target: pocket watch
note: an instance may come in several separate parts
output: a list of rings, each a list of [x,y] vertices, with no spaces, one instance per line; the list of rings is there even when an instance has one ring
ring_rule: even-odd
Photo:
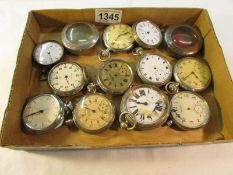
[[[48,75],[48,83],[50,87],[54,92],[56,94],[60,96],[69,96],[73,95],[82,90],[82,89],[87,81],[87,79],[86,72],[84,68],[78,64],[74,62],[60,62],[51,69]]]
[[[112,24],[105,28],[105,29],[103,33],[103,40],[104,44],[107,49],[100,52],[98,56],[102,60],[110,57],[110,51],[117,52],[127,51],[131,49],[135,40],[134,41],[133,31],[131,27],[131,26],[124,24]]]
[[[109,60],[104,62],[100,65],[100,66],[97,77],[97,83],[104,92],[114,94],[121,94],[125,92],[130,86],[132,83],[134,79],[134,77],[132,69],[129,64],[124,61],[120,60]]]
[[[99,32],[95,25],[85,22],[76,22],[78,23],[73,23],[66,26],[64,28],[62,31],[61,36],[62,42],[66,49],[67,48],[71,53],[75,54],[78,54],[82,52],[95,46],[98,41],[99,37]]]
[[[174,54],[178,56],[183,56],[181,57],[187,56],[191,56],[197,54],[202,47],[203,43],[203,39],[198,29],[189,25],[183,24],[185,25],[172,25],[167,28],[164,35],[164,39],[167,46],[169,50],[170,51]]]
[[[187,91],[183,91],[179,92],[173,96],[170,102],[171,108],[171,116],[172,120],[167,123],[170,125],[174,122],[178,127],[184,130],[196,129],[204,126],[208,123],[210,116],[210,110],[208,104],[204,98],[197,94],[193,92]]]
[[[22,113],[22,122],[25,129],[30,132],[34,134],[39,134],[44,133],[50,131],[59,127],[63,124],[65,112],[65,106],[61,99],[57,96],[52,94],[44,94],[33,97],[26,104]]]
[[[89,93],[85,95],[74,105],[73,114],[73,118],[69,120],[68,120],[67,124],[73,122],[77,128],[81,129],[85,132],[93,134],[102,132],[108,129],[112,124],[114,120],[115,116],[115,107],[107,97],[101,93],[97,93],[94,84],[90,84],[89,86],[88,84]]]
[[[52,40],[51,40],[40,43],[36,46],[33,52],[33,57],[35,61],[36,62],[41,65],[43,66],[47,66],[52,65],[60,61],[64,54],[64,47],[56,41]]]
[[[126,92],[122,98],[122,100],[120,106],[121,114],[119,118],[120,123],[122,128],[125,129],[130,130],[135,128],[140,129],[147,129],[155,127],[158,127],[165,123],[169,115],[170,111],[170,106],[169,101],[167,95],[162,91],[158,88],[151,85],[141,84],[143,85],[138,85],[131,88]]]
[[[138,62],[136,66],[136,70],[138,75],[143,82],[149,84],[153,84],[157,86],[161,86],[169,82],[172,76],[172,67],[169,61],[162,56],[156,54],[150,55],[143,55]]]
[[[180,82],[180,86],[187,90],[193,91],[197,91],[197,92],[205,90],[209,85],[211,81],[211,72],[209,67],[207,63],[204,59],[200,59],[191,57],[185,57],[187,58],[183,58],[177,61],[176,65],[175,63],[173,74],[175,79],[179,84]]]
[[[162,40],[162,35],[160,29],[157,25],[152,22],[148,20],[143,20],[145,21],[136,22],[138,23],[133,24],[132,28],[134,33],[134,38],[135,40],[141,47],[146,48],[155,48],[159,46],[161,44]]]

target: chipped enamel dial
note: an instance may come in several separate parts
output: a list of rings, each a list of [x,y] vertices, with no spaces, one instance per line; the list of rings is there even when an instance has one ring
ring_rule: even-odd
[[[168,60],[167,61],[164,57],[157,55],[153,54],[155,55],[146,55],[141,58],[138,63],[136,69],[137,69],[137,73],[138,75],[144,83],[153,84],[159,86],[166,84],[171,79],[172,75],[172,68]]]
[[[97,78],[97,82],[101,89],[106,92],[108,93],[115,94],[121,94],[123,93],[129,88],[133,81],[134,77],[133,72],[131,68],[126,62],[119,60],[109,60],[111,61],[106,61],[100,66]]]
[[[75,124],[77,127],[85,132],[95,134],[93,133],[98,133],[104,131],[109,128],[112,124],[114,120],[115,116],[115,109],[114,107],[108,98],[106,98],[103,94],[97,93],[92,93],[85,95],[75,106],[73,112],[73,120]]]
[[[48,77],[48,81],[49,85],[54,92],[56,94],[60,96],[68,96],[73,95],[81,90],[84,86],[86,82],[86,74],[84,68],[83,68],[78,64],[74,62],[61,62],[53,67],[50,71]]]
[[[43,94],[34,97],[27,102],[23,111],[22,116],[22,120],[24,128],[28,131],[35,134],[39,134],[47,132],[57,128],[62,125],[62,124],[64,120],[64,116],[65,112],[63,103],[59,97],[55,95],[49,94]]]
[[[208,122],[210,117],[210,110],[208,104],[204,98],[197,94],[193,92],[185,91],[183,91],[178,93],[173,96],[170,103],[171,105],[171,115],[172,119],[177,126],[184,130],[195,129],[205,126]]]
[[[148,128],[157,127],[161,126],[167,119],[169,115],[169,110],[170,110],[168,98],[162,91],[155,87],[150,85],[142,84],[144,85],[138,85],[131,88],[126,92],[122,99],[120,109],[121,107],[121,112],[127,112],[131,114],[134,118],[134,120],[136,120],[137,125],[136,127],[140,129],[144,129]]]
[[[64,47],[56,41],[50,40],[52,41],[46,41],[41,43],[36,46],[33,52],[33,57],[36,62],[41,65],[46,66],[54,64],[60,61],[63,56],[64,52]]]
[[[152,22],[147,20],[146,20],[135,23],[132,27],[134,32],[134,38],[135,40],[141,47],[146,48],[155,48],[159,46],[161,44],[162,40],[162,35],[160,30],[158,26]]]
[[[173,72],[175,80],[179,83],[180,83],[181,87],[182,87],[187,90],[193,91],[197,91],[197,92],[205,90],[209,85],[211,81],[211,72],[209,67],[207,63],[202,59],[200,59],[192,57],[187,57],[179,60],[176,64],[174,68],[174,72]]]

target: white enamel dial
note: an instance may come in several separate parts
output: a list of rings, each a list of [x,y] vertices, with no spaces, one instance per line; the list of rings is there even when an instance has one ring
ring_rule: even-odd
[[[62,107],[58,99],[54,95],[48,94],[42,94],[44,95],[37,96],[31,99],[27,104],[24,109],[23,114],[23,122],[26,127],[27,128],[31,130],[37,132],[35,131],[41,132],[45,131],[53,126],[58,127],[54,125],[55,123],[61,113],[61,109]]]
[[[163,118],[168,116],[169,115],[166,116],[167,111],[168,107],[168,101],[164,96],[159,89],[151,88],[150,86],[144,85],[134,89],[129,95],[126,100],[126,108],[129,113],[133,114],[138,124],[143,126],[151,126],[157,124],[162,124],[160,123],[164,120]]]
[[[36,46],[35,50],[34,48],[34,54],[33,52],[34,59],[38,64],[45,65],[50,65],[55,63],[59,61],[62,57],[64,53],[64,49],[62,45],[55,41],[46,41]]]
[[[138,23],[137,23],[135,27],[135,31],[137,35],[138,39],[139,37],[140,42],[138,42],[138,44],[143,43],[142,47],[154,47],[158,46],[161,42],[162,38],[161,32],[158,26],[157,26],[153,23],[149,21],[142,21]],[[137,42],[137,39],[136,40]]]
[[[148,55],[146,56],[145,56],[140,60],[138,65],[137,72],[140,77],[145,83],[149,83],[157,85],[163,85],[168,82],[171,78],[172,74],[172,68],[169,62],[164,58],[158,55]]]
[[[172,117],[177,125],[184,129],[192,129],[199,128],[203,126],[208,122],[210,114],[209,107],[206,101],[200,96],[194,93],[186,91],[184,91],[176,94],[171,100],[171,113]]]
[[[54,91],[57,94],[62,96],[71,95],[81,90],[84,85],[84,73],[82,67],[77,64],[78,63],[70,62],[61,62],[53,67],[49,73],[48,77],[48,81],[50,86]]]

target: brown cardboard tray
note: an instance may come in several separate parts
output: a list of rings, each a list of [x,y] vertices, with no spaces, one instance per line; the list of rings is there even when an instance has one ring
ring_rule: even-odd
[[[95,9],[67,10],[60,9],[58,10],[41,10],[31,11],[28,16],[27,24],[25,29],[18,54],[8,105],[6,109],[1,132],[1,146],[17,149],[59,149],[63,148],[68,149],[77,148],[82,149],[120,147],[134,147],[176,145],[228,142],[232,141],[233,137],[233,110],[232,106],[233,102],[233,88],[232,80],[228,71],[221,48],[219,44],[209,17],[207,11],[203,9],[183,8],[120,8],[122,11],[122,23],[132,24],[137,21],[144,19],[152,20],[159,25],[185,23],[193,25],[199,28],[204,39],[204,46],[201,52],[198,56],[206,59],[211,68],[213,76],[212,84],[205,92],[201,93],[208,102],[211,110],[211,118],[206,127],[197,130],[189,131],[182,131],[174,127],[165,126],[145,131],[126,131],[119,128],[118,115],[112,127],[103,133],[91,135],[80,131],[71,131],[65,125],[49,133],[40,135],[32,135],[26,134],[22,131],[21,122],[21,113],[24,104],[27,98],[41,93],[47,93],[51,92],[46,82],[41,82],[38,77],[40,73],[38,67],[32,60],[32,55],[33,49],[37,43],[49,39],[54,39],[60,41],[60,33],[63,27],[67,24],[78,21],[88,21],[96,24],[101,32],[106,25],[95,23]],[[87,68],[87,71],[94,81],[96,72],[100,63],[96,55],[99,50],[103,47],[100,41],[99,43],[90,53],[83,55],[75,56],[67,53],[63,59],[75,61]],[[135,70],[136,57],[129,53],[112,54],[112,58],[123,59],[130,63]],[[165,49],[162,48],[158,50],[148,51],[154,53],[158,52],[165,55],[168,59],[173,60],[173,58],[169,57]],[[118,109],[119,115],[119,105],[120,97],[112,97]],[[80,93],[75,96],[80,96],[84,94]]]

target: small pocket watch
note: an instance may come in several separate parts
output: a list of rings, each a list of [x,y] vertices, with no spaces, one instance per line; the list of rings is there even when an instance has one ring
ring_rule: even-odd
[[[122,98],[121,104],[120,107],[121,112],[122,112],[119,118],[120,124],[121,124],[121,128],[129,130],[136,128],[139,129],[147,129],[155,127],[158,127],[165,123],[169,115],[170,111],[170,106],[168,98],[163,91],[162,91],[156,87],[149,85],[144,84],[142,85],[138,85],[131,88],[126,92]]]
[[[110,51],[115,52],[119,52],[126,51],[130,50],[133,46],[135,39],[134,41],[133,31],[131,27],[131,26],[124,24],[112,24],[105,28],[105,29],[103,33],[103,40],[104,44],[107,49],[106,50],[102,50],[99,54],[99,59],[104,60],[110,57]]]
[[[81,129],[85,132],[93,134],[102,132],[108,129],[112,124],[114,120],[115,116],[115,107],[107,97],[101,93],[97,93],[94,84],[90,84],[89,86],[88,84],[89,93],[84,96],[74,105],[73,114],[73,118],[69,120],[68,120],[67,124],[73,122],[77,128]]]
[[[130,86],[132,83],[134,79],[134,77],[132,69],[129,64],[124,61],[120,60],[110,60],[102,63],[100,66],[97,77],[97,83],[104,92],[114,94],[121,94],[125,92]]]
[[[198,53],[202,47],[203,43],[203,39],[198,29],[189,25],[183,24],[185,25],[172,25],[167,28],[164,35],[164,39],[167,46],[169,50],[170,51],[174,54],[178,56],[184,57],[185,56],[190,56],[194,55]]]
[[[210,116],[210,110],[208,104],[204,98],[197,94],[193,92],[187,91],[183,91],[179,92],[173,96],[170,102],[171,108],[171,116],[172,120],[167,123],[170,125],[174,122],[178,127],[184,130],[196,129],[204,126],[208,123]]]
[[[78,64],[74,62],[60,62],[51,69],[48,75],[48,83],[50,87],[54,92],[56,94],[60,96],[70,96],[75,94],[81,90],[84,86],[86,84],[87,80],[86,72],[84,68]]]
[[[159,46],[161,44],[162,40],[162,35],[160,29],[157,25],[152,22],[148,20],[143,20],[145,21],[136,22],[138,23],[133,24],[132,28],[134,33],[134,38],[135,40],[141,47],[146,48],[155,48]]]
[[[25,129],[30,132],[34,134],[39,134],[48,132],[59,127],[63,124],[65,112],[66,112],[65,107],[65,105],[59,97],[55,95],[51,94],[44,94],[33,97],[26,104],[23,111],[22,116],[22,122]]]
[[[176,65],[174,66],[174,70],[173,74],[175,79],[180,85],[182,87],[187,90],[199,92],[205,90],[209,85],[211,81],[211,72],[209,67],[206,61],[205,60],[192,57],[185,57],[187,58],[183,58],[177,61]]]
[[[52,40],[51,40],[40,43],[36,46],[33,52],[33,57],[35,61],[36,62],[41,65],[43,66],[47,66],[52,65],[60,61],[64,54],[64,47],[56,41]]]
[[[136,66],[137,73],[140,78],[144,83],[151,84],[158,86],[161,86],[169,82],[172,76],[172,67],[169,61],[162,56],[155,54],[151,55],[143,55],[141,58],[138,62]]]
[[[76,54],[80,54],[82,51],[82,53],[87,50],[95,46],[99,39],[99,32],[95,25],[85,22],[76,22],[78,23],[73,23],[66,26],[65,26],[63,30],[62,29],[61,37],[63,44],[71,53]]]

